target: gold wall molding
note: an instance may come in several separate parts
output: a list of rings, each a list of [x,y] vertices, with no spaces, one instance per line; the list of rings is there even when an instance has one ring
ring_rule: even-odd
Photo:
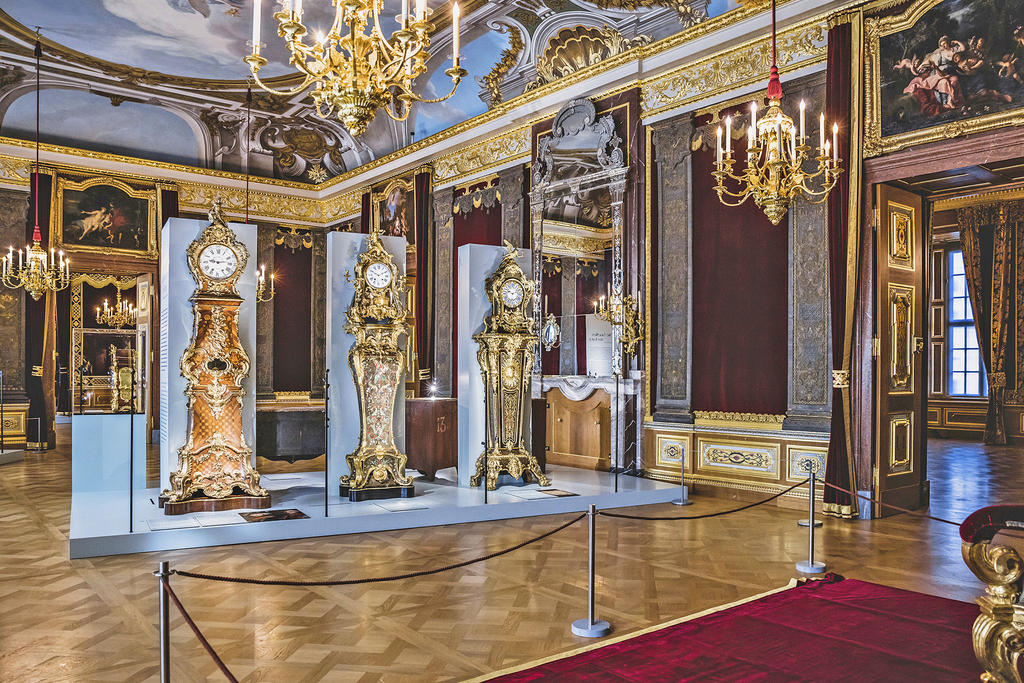
[[[434,180],[435,184],[457,182],[473,174],[482,173],[499,165],[529,158],[532,150],[530,135],[531,125],[529,124],[499,134],[489,139],[475,144],[468,148],[463,148],[436,158],[433,163]]]
[[[989,191],[981,191],[971,195],[938,199],[933,202],[932,207],[933,212],[951,210],[973,206],[1024,199],[1024,186]]]
[[[710,425],[722,427],[729,426],[750,429],[775,430],[781,430],[785,415],[749,413],[721,411],[694,411],[695,425]]]
[[[720,93],[763,80],[771,63],[771,44],[769,35],[740,44],[727,50],[679,67],[663,75],[641,81],[641,107],[643,116],[648,117]],[[778,66],[793,69],[823,63],[827,56],[827,20],[819,17],[784,30],[778,36]]]
[[[307,223],[323,226],[361,212],[361,193],[357,191],[323,200],[305,196],[261,191],[249,191],[249,214],[283,221]],[[228,187],[182,181],[178,186],[180,208],[197,212],[206,212],[216,198],[221,197],[225,213],[236,216],[245,214],[246,196],[244,188]]]

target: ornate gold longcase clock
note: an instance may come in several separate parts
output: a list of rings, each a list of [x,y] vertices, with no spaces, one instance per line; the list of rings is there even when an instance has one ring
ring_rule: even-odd
[[[407,332],[405,298],[405,277],[400,275],[391,255],[384,247],[378,233],[370,233],[367,249],[360,257],[354,269],[354,297],[347,314],[345,330],[355,337],[355,342],[348,355],[358,398],[360,434],[357,450],[345,457],[351,474],[340,477],[340,493],[351,501],[414,496],[413,479],[405,474],[406,457],[395,445],[393,425],[396,395],[403,386],[406,355],[398,344]]]
[[[491,304],[491,313],[485,318],[483,331],[472,336],[479,346],[477,359],[481,369],[485,394],[485,452],[477,459],[475,472],[470,481],[472,486],[479,486],[486,469],[486,484],[488,491],[496,488],[499,474],[508,473],[511,477],[525,481],[532,475],[542,487],[551,483],[541,471],[537,459],[525,448],[523,428],[526,407],[529,396],[536,340],[533,320],[527,312],[535,286],[516,262],[517,250],[506,240],[507,254],[485,283],[485,291]]]
[[[194,324],[192,341],[180,360],[181,372],[188,382],[185,392],[188,399],[188,433],[186,442],[178,451],[178,468],[170,476],[170,489],[161,497],[165,513],[171,515],[202,511],[271,507],[271,496],[260,484],[260,475],[251,465],[252,452],[244,437],[242,421],[242,382],[250,372],[250,360],[239,339],[238,330],[239,307],[243,301],[236,287],[250,254],[223,219],[216,203],[210,213],[211,223],[186,251],[187,261],[197,287],[190,299],[193,305]]]

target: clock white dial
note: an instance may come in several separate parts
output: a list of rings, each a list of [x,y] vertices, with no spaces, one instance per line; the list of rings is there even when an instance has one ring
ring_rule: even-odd
[[[368,284],[373,287],[378,289],[386,287],[391,283],[392,279],[391,269],[385,263],[377,261],[370,264],[365,271],[365,278]]]
[[[208,277],[212,279],[225,279],[234,273],[237,267],[237,256],[233,250],[223,244],[212,244],[203,249],[199,257],[200,270]]]
[[[522,286],[517,282],[513,280],[509,280],[503,284],[500,291],[502,299],[506,306],[512,307],[516,307],[522,302],[524,293]]]

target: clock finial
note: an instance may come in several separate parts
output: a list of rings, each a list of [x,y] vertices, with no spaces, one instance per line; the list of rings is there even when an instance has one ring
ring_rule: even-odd
[[[219,194],[214,200],[212,205],[208,213],[208,217],[211,223],[219,225],[225,224],[222,212],[222,208],[223,202],[222,198]]]
[[[505,239],[503,242],[505,247],[507,251],[507,256],[514,258],[518,257],[519,251],[517,247],[512,244],[509,240]]]

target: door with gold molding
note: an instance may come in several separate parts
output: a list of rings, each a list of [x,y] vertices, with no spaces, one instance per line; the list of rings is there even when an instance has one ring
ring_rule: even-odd
[[[876,498],[886,503],[914,509],[927,504],[922,494],[925,477],[925,439],[924,391],[926,370],[924,358],[925,314],[928,304],[924,297],[923,277],[925,240],[921,197],[882,183],[876,187],[876,270],[875,373],[876,409],[875,423],[876,445],[873,475]],[[893,510],[875,504],[873,517],[895,514]]]

